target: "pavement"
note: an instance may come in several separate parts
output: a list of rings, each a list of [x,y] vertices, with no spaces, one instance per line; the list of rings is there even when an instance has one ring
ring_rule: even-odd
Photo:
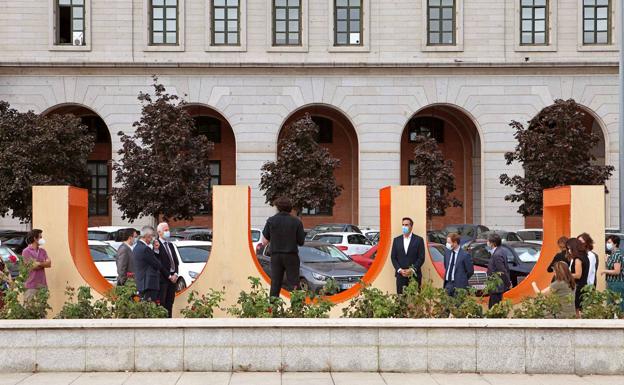
[[[392,373],[250,373],[199,372],[127,373],[120,372],[107,373],[0,373],[0,385],[152,385],[320,385],[477,385],[624,385],[624,376],[591,376],[557,375],[491,374],[434,374],[422,373],[414,374]]]

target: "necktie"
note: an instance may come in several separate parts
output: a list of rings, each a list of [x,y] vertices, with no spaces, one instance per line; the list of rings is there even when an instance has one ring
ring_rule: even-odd
[[[446,278],[447,281],[451,281],[452,276],[453,276],[455,264],[455,258],[456,254],[455,251],[453,251],[451,257],[450,264],[449,262],[449,267],[447,271]]]
[[[174,263],[169,246],[168,247],[168,242],[167,242],[163,240],[163,245],[168,256],[170,260],[170,272],[174,272],[175,271],[175,267]]]

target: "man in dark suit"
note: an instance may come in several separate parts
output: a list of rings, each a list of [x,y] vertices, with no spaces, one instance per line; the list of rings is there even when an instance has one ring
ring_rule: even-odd
[[[134,274],[134,268],[132,262],[132,256],[133,252],[132,248],[136,242],[137,232],[133,229],[130,228],[121,230],[120,229],[121,237],[123,241],[117,251],[116,257],[117,275],[117,286],[124,285],[128,278],[129,274]]]
[[[422,280],[422,275],[421,268],[424,262],[425,256],[425,248],[423,238],[417,235],[412,233],[413,225],[413,220],[407,217],[402,219],[402,231],[403,235],[395,238],[393,242],[391,253],[391,260],[395,270],[397,293],[402,294],[404,287],[408,285],[411,278],[416,279],[420,287]]]
[[[450,233],[447,237],[447,241],[446,246],[447,250],[444,259],[445,272],[444,283],[444,287],[447,293],[451,296],[455,296],[455,289],[466,289],[470,286],[468,282],[470,278],[474,273],[474,268],[471,257],[469,254],[460,247],[460,236],[455,233]]]
[[[488,237],[487,244],[491,251],[491,257],[488,264],[488,268],[487,272],[488,276],[497,275],[502,279],[502,283],[492,292],[489,293],[489,308],[502,301],[503,295],[511,286],[510,275],[507,258],[507,255],[505,251],[501,246],[502,242],[500,236],[497,234],[492,234]]]
[[[270,294],[271,297],[278,297],[282,286],[284,272],[286,272],[287,282],[287,290],[293,290],[299,283],[300,260],[298,254],[298,246],[303,246],[305,239],[305,234],[302,222],[296,217],[291,215],[292,204],[289,198],[281,197],[276,200],[274,204],[277,208],[279,212],[268,219],[262,233],[264,246],[270,242],[271,283]]]
[[[179,259],[172,244],[167,240],[171,237],[168,223],[164,222],[157,225],[158,240],[160,247],[157,253],[161,264],[163,268],[163,272],[160,277],[160,291],[159,296],[161,305],[167,309],[170,319],[172,316],[172,310],[176,292],[179,267]]]
[[[158,258],[150,246],[152,245],[155,250],[159,249],[158,241],[154,240],[155,234],[154,228],[150,226],[144,226],[141,231],[141,236],[139,241],[133,250],[133,264],[135,269],[135,273],[137,288],[143,300],[148,301],[155,301],[159,300],[160,279],[160,275],[167,271],[163,268]]]

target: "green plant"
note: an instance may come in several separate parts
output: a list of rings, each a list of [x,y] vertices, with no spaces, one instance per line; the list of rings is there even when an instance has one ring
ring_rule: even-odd
[[[290,294],[290,306],[286,311],[286,316],[292,318],[329,318],[329,313],[334,306],[334,303],[322,296],[318,296],[313,294],[309,297],[307,292],[300,290],[293,290]]]
[[[411,280],[408,286],[403,289],[403,294],[398,297],[399,307],[399,313],[401,317],[412,318],[445,318],[449,316],[448,303],[449,305],[449,297],[445,290],[441,288],[435,288],[431,282],[425,282],[420,289],[416,280]]]
[[[510,315],[513,309],[513,304],[511,300],[506,299],[496,304],[486,311],[484,315],[485,318],[509,318]]]
[[[4,291],[4,306],[0,311],[0,319],[37,319],[46,318],[48,312],[52,308],[48,305],[49,293],[47,288],[40,288],[36,293],[29,301],[21,301],[26,290],[25,283],[28,278],[32,263],[25,263],[21,256],[17,262],[19,269],[19,275],[10,283],[8,288]]]
[[[539,293],[534,297],[525,297],[520,303],[518,308],[514,309],[513,316],[514,318],[529,319],[533,319],[556,318],[562,309],[562,305],[557,295],[546,295]]]
[[[74,303],[74,298],[76,295],[76,290],[68,285],[65,292],[67,299],[58,315],[55,317],[61,319],[83,319],[108,318],[108,310],[101,301],[94,302],[90,287],[80,286],[77,293],[77,299]]]
[[[442,296],[447,299],[447,305],[450,315],[454,318],[483,318],[483,307],[477,298],[475,289],[471,288],[469,289],[456,289],[454,295],[455,296]]]
[[[215,308],[220,308],[220,305],[224,298],[225,292],[223,291],[216,291],[211,288],[207,294],[202,294],[200,297],[197,291],[191,291],[188,298],[188,305],[185,309],[181,310],[181,314],[186,318],[213,318]]]
[[[347,307],[343,308],[343,317],[352,318],[395,318],[399,315],[400,306],[397,295],[385,293],[378,289],[372,287],[368,284],[362,283],[363,288],[357,296],[351,299]]]
[[[610,319],[619,318],[623,316],[620,306],[622,299],[620,294],[609,290],[599,291],[592,285],[588,285],[582,289],[582,308],[581,317],[587,319]]]
[[[244,290],[240,292],[236,305],[227,309],[228,314],[241,318],[270,318],[274,317],[278,318],[284,316],[284,301],[280,298],[270,297],[268,291],[261,283],[259,278],[250,276],[248,279],[251,284],[251,290],[249,293]]]
[[[107,318],[129,318],[133,319],[142,318],[166,318],[168,314],[167,310],[163,307],[156,303],[148,301],[142,301],[137,293],[136,283],[134,279],[129,278],[123,286],[116,286],[105,295],[103,299],[96,301],[95,306],[107,309]]]

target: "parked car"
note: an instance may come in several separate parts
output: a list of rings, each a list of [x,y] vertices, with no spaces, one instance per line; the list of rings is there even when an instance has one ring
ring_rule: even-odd
[[[179,256],[179,277],[177,282],[176,291],[181,291],[192,284],[203,270],[209,258],[211,251],[212,242],[204,241],[197,241],[181,240],[172,242]]]
[[[306,242],[303,246],[299,247],[300,267],[300,276],[299,280],[300,288],[318,293],[325,285],[330,278],[335,280],[341,291],[352,287],[359,282],[366,272],[366,269],[355,262],[336,247],[327,243],[311,241],[313,242]],[[270,256],[265,254],[268,248],[264,248],[262,253],[256,255],[258,260],[264,271],[270,276],[271,272],[270,263]]]
[[[254,250],[257,250],[261,240],[261,236],[262,234],[261,230],[260,230],[256,228],[252,228],[251,231],[251,237],[252,243]]]
[[[115,284],[117,279],[117,272],[116,257],[117,251],[109,244],[103,241],[89,240],[88,244],[91,256],[98,270],[103,277],[112,284]]]
[[[444,280],[446,270],[444,266],[444,256],[447,248],[441,244],[428,242],[428,250],[433,264],[439,276]],[[471,287],[478,291],[484,290],[487,278],[487,268],[475,265],[474,266],[474,273],[468,282]]]
[[[368,270],[374,261],[377,253],[378,248],[377,244],[373,245],[368,251],[362,254],[354,254],[349,257],[356,263],[362,266]]]
[[[462,245],[467,242],[471,240],[479,239],[483,239],[483,233],[489,231],[488,227],[482,225],[472,224],[454,224],[452,225],[448,225],[440,232],[445,235],[444,243],[446,243],[446,236],[450,233],[457,233],[460,237],[460,244]]]
[[[4,245],[0,245],[0,256],[8,269],[13,279],[19,275],[19,267],[17,263],[10,262],[11,257],[18,258],[19,260],[19,255],[9,247]]]
[[[204,241],[211,242],[213,233],[211,229],[207,228],[201,228],[198,227],[194,228],[188,228],[185,230],[171,235],[171,241],[181,240]]]
[[[8,247],[12,250],[17,254],[21,255],[23,248],[26,248],[25,238],[28,232],[24,231],[8,230],[0,231],[0,244]]]
[[[516,233],[521,237],[524,242],[536,243],[541,245],[543,241],[543,229],[533,228],[531,229],[522,229],[517,231]]]
[[[128,226],[100,226],[96,227],[88,227],[88,240],[99,241],[104,242],[112,246],[116,251],[125,239],[121,239],[122,237],[121,230],[132,229],[138,233],[140,231]]]
[[[349,232],[362,234],[362,232],[357,226],[350,224],[321,224],[316,226],[310,230],[306,234],[306,240],[311,240],[315,235],[320,233],[335,232]]]
[[[380,233],[379,230],[366,228],[368,229],[366,229],[362,230],[362,234],[366,236],[371,242],[373,244],[377,244],[378,242]]]
[[[362,254],[368,251],[372,246],[372,242],[361,233],[345,232],[329,232],[327,233],[321,233],[314,236],[312,240],[332,244],[347,255]]]
[[[535,243],[525,242],[508,242],[500,246],[506,251],[508,264],[510,272],[510,276],[513,286],[517,286],[532,270],[540,255],[541,249],[541,245]],[[490,252],[486,249],[486,243],[474,244],[469,250],[475,266],[487,267],[491,256]]]
[[[446,242],[447,234],[445,233],[441,230],[429,230],[431,231],[427,231],[427,238],[428,242],[438,243],[441,244],[445,244]]]

